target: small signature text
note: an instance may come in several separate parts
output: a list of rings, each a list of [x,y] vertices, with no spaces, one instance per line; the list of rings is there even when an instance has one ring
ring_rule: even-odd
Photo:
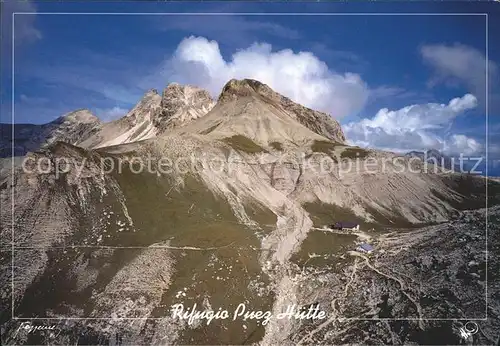
[[[30,334],[43,333],[50,337],[57,337],[61,332],[61,330],[55,325],[40,325],[34,324],[31,322],[22,322],[18,328],[16,332],[15,337],[17,337],[20,333],[26,335]]]

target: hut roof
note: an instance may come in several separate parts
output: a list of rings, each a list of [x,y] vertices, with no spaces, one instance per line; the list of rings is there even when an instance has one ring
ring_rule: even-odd
[[[364,243],[363,243],[359,245],[359,247],[366,251],[373,251],[374,249],[372,245]]]

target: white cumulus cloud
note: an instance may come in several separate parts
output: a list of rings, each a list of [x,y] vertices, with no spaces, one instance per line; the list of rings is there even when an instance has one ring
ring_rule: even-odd
[[[268,85],[276,91],[305,106],[326,112],[337,118],[341,118],[347,115],[355,114],[363,108],[369,93],[369,89],[367,85],[358,74],[351,73],[339,74],[333,71],[313,54],[309,52],[294,52],[289,49],[273,51],[271,45],[266,43],[256,43],[245,49],[237,51],[226,61],[221,54],[218,43],[202,37],[190,37],[185,39],[179,44],[173,57],[167,62],[165,70],[168,79],[183,84],[193,84],[206,89],[215,97],[219,94],[224,84],[232,78],[239,79],[247,78],[256,79]]]
[[[349,123],[343,127],[348,141],[352,144],[366,147],[370,147],[399,152],[405,152],[411,150],[437,149],[449,154],[465,153],[463,155],[470,155],[478,152],[482,149],[482,145],[474,139],[461,134],[450,134],[449,130],[456,117],[477,106],[477,98],[471,94],[467,94],[462,97],[453,99],[447,104],[440,104],[434,103],[410,105],[398,110],[390,110],[386,108],[379,110],[375,116],[370,119],[366,118],[356,122]]]
[[[444,143],[444,147],[443,151],[447,152],[456,153],[462,153],[466,156],[473,155],[481,152],[483,148],[483,145],[473,138],[471,138],[461,134],[455,134],[450,136],[446,142]]]

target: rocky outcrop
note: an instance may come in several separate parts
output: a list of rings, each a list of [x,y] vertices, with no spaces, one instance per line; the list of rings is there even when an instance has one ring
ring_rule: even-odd
[[[147,121],[151,121],[160,106],[161,102],[161,97],[156,89],[151,89],[146,92],[142,98],[124,117],[118,120],[127,120],[130,124],[134,126],[140,123]]]
[[[135,142],[153,138],[171,129],[183,126],[198,118],[202,117],[210,111],[215,104],[206,90],[191,86],[184,86],[174,83],[166,87],[161,96],[154,88],[148,91],[134,108],[122,118],[112,122],[104,124],[95,136],[82,143],[82,146],[89,148],[99,148]]]
[[[276,92],[267,85],[255,80],[249,79],[238,80],[232,79],[225,85],[219,98],[219,103],[224,103],[239,98],[252,96],[262,98],[285,111],[291,117],[314,132],[333,141],[341,143],[345,143],[345,136],[338,121],[328,114],[313,110],[303,106]]]
[[[81,146],[87,148],[98,148],[122,144],[139,141],[155,137],[158,132],[153,123],[154,116],[159,112],[161,97],[154,88],[146,92],[146,93],[133,109],[128,112],[124,117],[102,125],[94,136],[81,143]]]
[[[161,133],[168,129],[185,125],[193,120],[201,117],[208,113],[213,107],[215,103],[208,92],[200,88],[188,85],[181,85],[177,83],[171,83],[164,90],[162,96],[160,111],[154,120],[155,125]]]

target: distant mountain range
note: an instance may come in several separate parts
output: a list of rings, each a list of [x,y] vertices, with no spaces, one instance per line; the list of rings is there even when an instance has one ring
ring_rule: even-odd
[[[452,157],[446,155],[435,149],[431,149],[426,151],[411,151],[405,154],[405,156],[410,157],[419,157],[422,161],[438,165],[440,167],[445,168],[450,170],[454,170],[460,167],[460,162],[456,159],[452,159]]]

